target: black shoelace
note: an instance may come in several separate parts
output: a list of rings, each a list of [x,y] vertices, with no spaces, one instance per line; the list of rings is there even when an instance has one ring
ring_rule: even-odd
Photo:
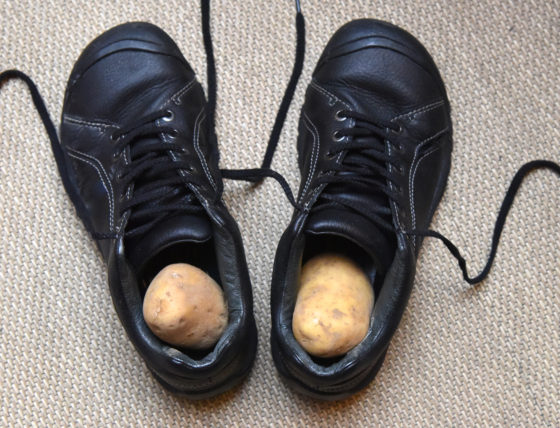
[[[188,189],[188,185],[203,185],[202,180],[196,175],[191,174],[192,170],[190,163],[179,158],[184,151],[181,145],[172,142],[181,136],[178,130],[164,124],[172,119],[173,114],[169,109],[153,113],[126,125],[117,133],[113,134],[111,138],[116,141],[114,157],[122,156],[125,151],[129,151],[130,161],[117,179],[122,181],[123,187],[131,195],[121,205],[119,217],[130,211],[125,237],[132,237],[146,232],[163,219],[175,213],[190,213],[203,211],[202,207],[194,195]],[[126,199],[124,193],[121,198]]]
[[[336,113],[337,120],[354,119],[354,126],[345,128],[333,134],[334,143],[327,155],[332,161],[330,165],[320,173],[316,181],[317,185],[327,185],[312,210],[316,211],[333,206],[337,206],[354,211],[369,219],[381,228],[390,231],[394,231],[389,201],[396,201],[396,197],[402,190],[395,180],[395,174],[402,174],[403,168],[396,159],[385,151],[385,142],[390,131],[399,132],[395,125],[386,125],[375,122],[360,113],[349,110],[341,110]],[[336,190],[329,192],[329,188],[337,184],[351,185],[354,190],[371,194],[367,201],[349,199],[341,196]],[[343,152],[347,152],[342,162],[337,164],[336,159]],[[349,142],[344,141],[345,137],[352,138]],[[386,167],[391,164],[391,171]],[[393,150],[398,151],[396,145]]]
[[[337,113],[342,117],[353,117],[356,121],[356,126],[346,129],[333,137],[352,137],[352,142],[335,144],[330,155],[334,156],[341,151],[354,151],[354,156],[346,155],[345,166],[334,166],[316,181],[319,185],[351,180],[358,185],[372,185],[374,190],[385,194],[388,200],[394,200],[394,191],[399,192],[398,185],[392,190],[387,184],[392,181],[392,173],[387,169],[390,164],[397,172],[401,168],[388,154],[371,144],[386,137],[384,131],[392,129],[390,125],[380,124],[355,112],[344,110]],[[501,206],[495,223],[490,250],[486,263],[480,273],[474,276],[469,275],[465,260],[456,246],[445,236],[433,230],[396,230],[390,219],[391,212],[389,206],[380,204],[368,207],[338,198],[331,194],[320,195],[327,203],[317,204],[317,210],[332,204],[340,205],[366,216],[382,228],[412,236],[431,237],[441,240],[451,253],[457,260],[465,281],[472,285],[479,284],[487,277],[493,264],[506,219],[519,189],[525,177],[532,171],[540,169],[548,169],[560,176],[560,164],[546,160],[534,160],[523,165],[517,172],[511,182]],[[231,179],[258,183],[268,176],[279,182],[290,202],[298,210],[305,210],[296,201],[287,182],[281,175],[270,168],[284,122],[303,68],[305,47],[305,23],[299,0],[295,0],[296,6],[296,53],[292,73],[281,103],[268,143],[267,148],[261,168],[234,170],[222,168],[222,177]],[[209,0],[202,0],[202,11],[204,43],[207,54],[208,85],[209,99],[213,99],[215,107],[216,89],[216,78],[210,27]],[[371,171],[376,172],[376,176],[371,175]]]
[[[128,151],[130,161],[117,179],[121,181],[128,194],[119,195],[123,200],[119,217],[130,211],[126,231],[121,231],[127,238],[136,236],[146,232],[159,222],[173,214],[201,212],[203,209],[198,200],[188,189],[188,185],[203,185],[202,180],[195,175],[191,174],[192,166],[184,160],[179,160],[177,155],[183,152],[183,148],[172,141],[181,137],[176,129],[164,124],[171,119],[172,111],[162,110],[128,123],[110,137],[116,142],[113,155],[117,157]],[[39,91],[32,79],[19,70],[8,70],[0,74],[0,83],[13,78],[23,80],[29,88],[33,101],[47,132],[58,167],[65,171],[62,149],[53,123]],[[86,224],[89,233],[96,239],[113,239],[118,235],[96,233],[91,226]],[[167,141],[161,139],[166,135]]]
[[[368,143],[381,137],[384,126],[351,111],[340,111],[340,116],[354,117],[358,126],[342,131],[339,137],[346,136],[351,137],[350,143],[333,145],[333,157],[339,151],[351,150],[357,154],[343,170],[341,166],[333,167],[330,172],[319,179],[321,183],[333,183],[351,179],[361,185],[375,185],[378,190],[385,193],[388,199],[392,199],[392,191],[383,184],[392,181],[387,168],[392,159],[384,152]],[[389,207],[380,205],[364,213],[362,206],[355,206],[331,196],[324,198],[327,202],[344,206],[366,215],[383,228],[414,236],[433,237],[442,241],[458,262],[465,281],[471,284],[478,284],[487,277],[493,264],[506,219],[522,182],[531,171],[539,169],[549,169],[560,176],[560,164],[545,160],[535,160],[525,164],[518,170],[510,184],[501,206],[495,223],[490,250],[485,266],[479,274],[470,276],[464,259],[457,248],[448,238],[433,230],[396,230],[392,224],[388,223]],[[291,204],[298,210],[304,209],[295,200],[287,182],[280,174],[269,168],[303,67],[305,44],[305,24],[298,0],[296,0],[296,29],[297,33],[296,56],[291,77],[282,101],[268,142],[267,149],[261,168],[235,170],[221,169],[223,177],[257,183],[269,176],[280,183]],[[199,184],[194,177],[186,178],[180,174],[175,177],[161,177],[150,183],[145,183],[142,191],[128,202],[127,209],[136,210],[135,219],[150,217],[148,222],[127,232],[135,234],[142,233],[173,211],[190,211],[199,209],[192,195],[180,195],[174,187],[181,183]],[[204,44],[207,56],[208,112],[206,130],[208,138],[215,143],[215,113],[217,86],[215,65],[210,26],[210,0],[201,0]],[[0,84],[10,79],[20,79],[27,84],[33,101],[47,132],[58,167],[64,170],[63,152],[53,123],[43,100],[34,82],[25,74],[17,69],[0,72]],[[154,142],[136,150],[134,159],[122,179],[132,183],[148,169],[156,167],[156,171],[165,164],[169,168],[170,164],[162,159],[163,143]],[[160,112],[158,117],[145,118],[129,127],[128,133],[123,136],[117,146],[121,149],[152,133],[153,120],[163,117]],[[176,160],[173,169],[179,171],[188,171],[190,165]],[[176,130],[159,127],[157,131],[174,134]],[[92,234],[97,240],[115,237]],[[165,151],[180,149],[165,143]],[[221,197],[221,184],[216,197]],[[376,172],[377,176],[371,176],[372,171]]]

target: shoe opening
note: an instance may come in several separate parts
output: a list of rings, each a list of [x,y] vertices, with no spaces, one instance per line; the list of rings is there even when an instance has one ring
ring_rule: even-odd
[[[304,270],[304,266],[311,260],[321,260],[322,256],[334,255],[342,257],[352,262],[364,273],[370,286],[374,296],[373,305],[375,305],[375,297],[379,294],[384,281],[385,272],[378,265],[374,258],[364,249],[347,238],[332,234],[322,234],[320,235],[310,235],[307,237],[303,253],[300,272]],[[350,348],[337,355],[325,357],[313,355],[310,351],[307,351],[309,356],[316,364],[327,367],[340,361],[349,352],[362,341],[360,341]],[[362,319],[366,329],[365,334],[369,330],[371,323],[371,315],[373,308],[371,306],[371,311],[366,317]],[[338,312],[334,304],[332,308],[324,308],[321,312],[329,314]],[[329,325],[329,320],[327,318],[319,320],[319,325]],[[300,291],[301,283],[298,288],[298,292]],[[345,316],[353,316],[347,313]],[[333,335],[338,334],[333,331]]]
[[[178,263],[184,263],[195,267],[203,271],[215,281],[220,287],[224,291],[221,282],[218,267],[218,263],[215,252],[213,239],[201,243],[187,242],[175,243],[163,249],[146,261],[137,273],[138,277],[138,284],[143,301],[150,284],[159,272],[167,266]],[[194,360],[201,360],[214,350],[215,345],[205,349],[193,349],[169,344],[173,347],[179,350]],[[224,292],[224,296],[227,304],[227,294]]]

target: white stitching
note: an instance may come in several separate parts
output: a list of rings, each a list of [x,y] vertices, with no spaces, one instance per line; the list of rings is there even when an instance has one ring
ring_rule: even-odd
[[[176,105],[181,105],[181,101],[180,98],[184,96],[193,86],[196,82],[196,78],[194,78],[190,81],[183,87],[171,96],[162,104],[160,108],[162,108],[169,104],[172,100]]]
[[[195,79],[192,79],[187,85],[173,96],[172,95],[171,99],[176,105],[180,105],[181,103],[181,99],[193,86],[195,82]]]
[[[206,210],[209,215],[215,222],[219,224],[223,224],[224,223],[211,212],[209,212],[208,207],[207,199],[203,196],[196,186],[191,183],[187,181],[183,183],[194,193],[197,198],[206,209]],[[168,152],[171,157],[174,161],[178,161],[179,159],[173,151],[169,150]],[[186,178],[187,174],[185,170],[181,169],[177,172],[182,176],[180,177]],[[161,135],[165,142],[171,142],[165,137],[167,136]],[[198,117],[195,123],[195,130],[196,130],[198,122]],[[200,118],[200,114],[204,112],[202,111],[198,114]]]
[[[206,160],[203,155],[200,149],[199,142],[199,137],[202,120],[204,120],[205,116],[204,111],[204,107],[200,112],[195,122],[194,135],[194,146],[197,153],[201,162],[203,169],[213,188],[217,191],[217,187],[212,176],[211,176]]]
[[[415,176],[419,166],[423,159],[440,149],[440,147],[434,147],[423,155],[418,161],[414,167],[413,174],[412,172],[410,182],[413,184],[410,190],[409,198],[410,202],[412,217],[412,228],[415,229],[416,227],[416,218],[414,202],[414,193],[415,189],[414,182]]]
[[[122,216],[117,232],[122,231],[125,225],[128,221],[130,215],[130,211],[129,211],[123,215]],[[134,184],[132,182],[127,186],[126,191],[126,199],[129,200],[132,196]],[[123,154],[124,161],[127,166],[129,165],[131,161],[130,156],[130,151],[129,149],[124,151],[124,156]]]
[[[439,100],[439,101],[432,103],[403,114],[401,114],[391,119],[391,123],[392,122],[403,117],[415,115],[416,114],[425,112],[438,108],[444,104],[444,100]]]
[[[347,103],[343,101],[339,98],[327,90],[320,86],[313,80],[312,79],[310,86],[317,90],[332,101],[333,100],[337,101],[341,103],[346,107],[351,110],[351,106]]]
[[[403,229],[400,219],[399,214],[399,212],[397,207],[397,203],[391,199],[391,203],[395,212],[396,222],[399,229]],[[386,140],[387,150],[389,157],[391,156],[391,151],[392,151],[390,142]],[[388,182],[390,190],[394,190],[394,183],[390,181]]]
[[[312,167],[307,179],[301,195],[300,202],[302,201],[305,195],[310,184],[315,171],[319,156],[320,146],[320,137],[316,127],[306,113],[303,113],[304,118],[303,122],[306,127],[311,133],[313,137],[312,162]]]
[[[114,215],[114,196],[112,186],[110,181],[103,166],[100,161],[93,157],[78,151],[72,149],[68,149],[68,155],[78,160],[85,162],[90,165],[96,170],[107,193],[109,205],[110,214],[109,215],[109,224],[110,232],[114,232],[114,225],[113,221]],[[83,156],[87,159],[85,159],[79,156]],[[109,188],[105,185],[108,184]],[[105,178],[107,181],[106,183]]]
[[[197,190],[195,186],[190,183],[186,182],[184,184],[194,192],[198,197],[200,201],[205,201],[205,198],[202,197],[201,193]],[[176,155],[172,151],[168,151],[171,157],[174,161],[178,161],[178,159]],[[187,174],[183,169],[181,169],[177,172],[184,178],[188,175]]]
[[[416,159],[419,151],[423,146],[434,139],[438,138],[449,130],[449,127],[445,127],[444,129],[429,137],[420,142],[416,147],[412,163],[413,167],[413,172],[409,178],[409,201],[411,209],[413,224],[415,227],[415,219],[414,196],[414,179],[417,169],[418,165],[421,161],[426,155],[425,153],[416,164]],[[434,151],[429,151],[428,154],[432,153]]]
[[[108,128],[118,128],[120,127],[114,124],[105,123],[97,121],[88,121],[74,117],[66,115],[64,115],[64,120],[68,122],[85,126],[87,126],[104,130]]]

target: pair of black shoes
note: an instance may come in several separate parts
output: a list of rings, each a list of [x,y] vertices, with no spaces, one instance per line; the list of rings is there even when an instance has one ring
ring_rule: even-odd
[[[511,182],[497,218],[487,264],[477,276],[470,277],[458,249],[443,235],[426,229],[446,186],[452,147],[450,109],[443,82],[430,55],[414,37],[393,25],[373,20],[352,21],[337,31],[328,43],[314,71],[301,112],[298,143],[301,184],[297,198],[293,197],[284,179],[269,167],[303,63],[304,25],[302,13],[297,13],[298,44],[294,70],[276,119],[262,169],[220,170],[214,123],[216,84],[209,21],[209,1],[202,1],[203,31],[208,63],[208,102],[194,73],[174,42],[160,29],[147,23],[130,23],[113,28],[93,41],[83,52],[71,73],[64,101],[60,139],[35,83],[18,69],[0,73],[0,82],[14,77],[25,80],[49,136],[62,181],[88,231],[94,236],[108,266],[109,285],[115,307],[127,334],[157,380],[169,390],[193,398],[207,398],[229,389],[248,373],[254,360],[257,342],[250,281],[238,227],[222,202],[223,178],[258,181],[267,176],[278,179],[296,210],[278,246],[272,280],[272,353],[279,372],[297,391],[322,399],[342,399],[367,385],[379,370],[392,337],[403,314],[413,283],[416,260],[423,236],[440,238],[458,261],[465,280],[471,284],[480,283],[490,271],[508,212],[525,176],[533,169],[549,169],[560,175],[560,166],[552,161],[534,160],[522,166]],[[297,342],[291,328],[302,264],[326,250],[341,253],[355,260],[366,274],[376,297],[366,337],[350,351],[335,359],[312,358]],[[142,306],[146,288],[160,268],[176,262],[188,263],[205,271],[222,286],[228,309],[228,324],[219,341],[208,351],[189,351],[166,344],[153,334],[143,319]]]
[[[222,178],[213,123],[214,106],[208,104],[194,73],[174,42],[160,29],[148,23],[128,23],[111,29],[93,41],[80,56],[70,76],[64,102],[60,137],[64,161],[59,164],[64,185],[85,225],[93,235],[108,265],[109,283],[115,308],[128,336],[158,381],[170,390],[196,399],[211,396],[230,388],[248,373],[255,356],[257,340],[249,276],[238,227],[221,200]],[[445,88],[433,60],[419,42],[403,30],[381,21],[361,20],[344,25],[330,40],[313,74],[301,113],[298,144],[301,183],[295,213],[278,246],[272,282],[272,352],[279,371],[297,390],[319,398],[341,398],[361,389],[376,375],[403,312],[412,287],[419,242],[402,231],[427,226],[442,195],[449,170],[451,150],[451,122]],[[305,352],[293,337],[291,323],[301,263],[325,249],[335,249],[357,259],[371,280],[377,298],[367,336],[356,348],[335,361],[317,360]],[[182,351],[159,340],[148,328],[142,316],[143,294],[156,273],[167,264],[185,261],[202,269],[222,285],[229,309],[228,327],[216,345],[206,353]]]
[[[255,356],[257,340],[250,283],[239,229],[221,200],[222,176],[213,124],[214,106],[208,104],[195,74],[173,41],[160,29],[148,23],[128,23],[111,29],[93,41],[80,56],[70,76],[65,96],[60,137],[63,157],[59,165],[64,185],[87,229],[93,234],[108,266],[109,284],[116,311],[129,337],[158,381],[171,391],[195,398],[209,397],[230,388],[249,372]],[[330,399],[345,397],[365,386],[376,375],[402,315],[412,287],[420,239],[403,233],[407,230],[426,228],[442,195],[449,170],[452,144],[450,110],[444,86],[434,62],[420,43],[405,31],[381,21],[361,20],[346,24],[332,37],[318,63],[301,112],[298,147],[301,182],[294,215],[279,244],[272,279],[272,352],[279,371],[296,389],[311,396]],[[356,259],[369,275],[376,299],[367,336],[357,347],[336,360],[319,360],[308,355],[293,337],[291,325],[301,263],[326,249],[338,250]],[[159,269],[176,262],[190,263],[204,270],[222,286],[229,310],[228,326],[217,344],[208,352],[186,352],[160,341],[148,328],[141,313],[145,289]]]

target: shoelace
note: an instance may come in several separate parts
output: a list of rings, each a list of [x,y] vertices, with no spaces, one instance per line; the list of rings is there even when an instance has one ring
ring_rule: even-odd
[[[303,209],[295,200],[287,182],[280,174],[270,169],[271,162],[303,67],[305,39],[305,24],[299,1],[296,0],[296,29],[297,33],[296,56],[291,77],[278,112],[274,126],[269,139],[265,156],[261,168],[233,170],[221,169],[224,178],[258,183],[267,177],[272,177],[280,183],[291,204],[298,210]],[[523,165],[517,172],[511,182],[501,206],[495,223],[490,250],[485,266],[476,276],[469,276],[466,262],[457,247],[445,236],[433,230],[394,230],[398,232],[413,236],[432,237],[442,241],[451,253],[457,260],[465,281],[472,285],[482,282],[488,275],[494,261],[505,222],[522,182],[531,171],[539,169],[548,169],[560,176],[560,164],[547,160],[534,160]],[[201,0],[203,38],[207,57],[208,113],[206,124],[207,135],[215,144],[215,113],[217,86],[215,65],[210,27],[210,0]],[[0,73],[0,84],[10,79],[20,79],[28,86],[32,99],[47,132],[56,162],[60,168],[64,169],[63,153],[57,133],[44,102],[35,84],[30,77],[18,70],[8,70]],[[379,162],[390,163],[380,154],[373,159],[380,176],[390,179],[380,168]],[[129,170],[127,179],[131,180],[141,169],[138,162],[136,172]],[[364,131],[352,131],[348,129],[345,135],[353,137]],[[159,197],[154,190],[153,196],[144,196],[154,203]],[[351,146],[358,150],[371,150],[362,146],[364,142]],[[154,211],[145,213],[146,215],[163,214],[154,206]],[[98,234],[91,234],[97,239],[115,238]],[[378,209],[377,216],[385,217],[385,211]],[[339,114],[353,115],[355,112],[345,111]],[[363,117],[363,122],[379,126]],[[376,135],[377,129],[366,127]],[[345,144],[344,149],[350,148],[351,142]],[[217,193],[217,197],[221,197],[221,186]],[[149,194],[151,188],[147,189],[145,195]],[[172,204],[171,208],[180,209]],[[165,182],[165,186],[174,184]],[[323,178],[325,182],[331,179]],[[357,168],[364,168],[360,164]]]
[[[403,169],[396,159],[385,151],[385,144],[389,130],[398,131],[393,125],[386,125],[375,122],[360,113],[349,110],[341,110],[336,113],[337,120],[351,119],[355,120],[354,126],[345,128],[332,134],[335,142],[327,156],[333,161],[327,168],[319,172],[319,176],[316,181],[317,185],[331,185],[342,184],[351,185],[354,190],[370,193],[374,198],[369,197],[367,203],[362,200],[355,201],[342,197],[335,191],[329,193],[329,186],[324,189],[314,207],[313,212],[319,210],[333,206],[341,206],[357,212],[385,230],[391,231],[395,230],[391,220],[390,200],[396,201],[396,197],[402,190],[395,180],[395,172],[389,171],[386,165],[391,164],[394,170],[402,174]],[[347,152],[342,163],[337,163],[336,159],[341,152]],[[345,137],[351,137],[349,142],[344,141]],[[392,183],[392,189],[387,183]]]
[[[182,212],[192,213],[202,211],[202,206],[186,186],[190,184],[201,185],[203,181],[189,173],[192,167],[188,162],[174,159],[172,154],[183,152],[182,146],[172,142],[160,140],[162,135],[166,135],[172,139],[180,137],[177,130],[169,126],[157,124],[158,120],[168,121],[172,112],[163,109],[124,126],[118,133],[113,134],[111,138],[116,141],[114,156],[120,156],[126,149],[130,150],[131,162],[117,179],[122,180],[124,188],[135,187],[121,205],[119,216],[130,210],[129,224],[123,236],[131,237],[144,233],[162,220],[175,213]],[[59,168],[65,172],[64,154],[55,127],[37,87],[31,78],[19,70],[8,70],[0,74],[0,84],[10,79],[20,79],[26,83],[30,91],[33,101],[48,134],[55,159]],[[96,239],[114,239],[117,234],[103,234],[95,232],[90,224],[86,224],[89,233]],[[141,184],[142,177],[151,177]],[[124,195],[119,195],[124,199]]]
[[[510,183],[495,222],[490,250],[485,265],[478,275],[469,276],[466,261],[452,241],[438,232],[431,230],[396,230],[389,221],[390,211],[389,206],[375,206],[366,211],[362,205],[355,205],[326,194],[323,198],[332,203],[342,205],[366,215],[383,228],[413,236],[432,237],[442,241],[453,256],[457,260],[465,281],[472,285],[479,284],[488,276],[495,258],[501,235],[508,215],[520,186],[527,175],[532,171],[542,169],[550,170],[560,176],[560,164],[547,160],[533,160],[521,166]],[[358,123],[357,127],[347,129],[337,136],[366,137],[364,140],[338,144],[333,147],[332,151],[353,150],[362,154],[360,163],[353,160],[350,165],[331,168],[335,172],[352,172],[346,176],[334,174],[321,176],[317,183],[332,183],[350,179],[355,180],[357,176],[361,184],[375,184],[376,188],[386,194],[389,200],[394,198],[392,191],[382,184],[381,180],[391,181],[391,176],[386,167],[393,161],[386,153],[378,150],[368,144],[373,139],[383,136],[382,129],[391,127],[376,123],[369,118],[352,111],[344,110],[337,113],[341,116],[353,117]],[[270,169],[271,164],[288,111],[303,67],[305,47],[305,22],[301,9],[299,0],[295,0],[296,8],[296,32],[297,36],[295,61],[290,79],[286,89],[270,136],[261,168],[233,170],[229,169],[222,169],[222,177],[231,179],[258,183],[268,176],[279,182],[291,204],[298,210],[305,210],[296,201],[288,184],[282,175]],[[213,104],[215,108],[216,90],[216,78],[210,27],[209,0],[201,0],[203,26],[204,44],[207,54],[208,86],[209,98],[214,100]],[[370,176],[369,167],[378,173],[378,178],[368,178],[365,173]],[[399,170],[401,165],[393,165]],[[328,206],[325,204],[317,208]],[[359,175],[364,171],[364,176]]]
[[[185,149],[172,141],[181,137],[177,129],[161,124],[168,122],[174,117],[170,110],[162,110],[149,115],[124,126],[122,130],[110,137],[116,141],[113,157],[120,157],[125,150],[129,150],[131,163],[125,167],[117,179],[122,181],[123,186],[131,196],[121,204],[120,217],[130,210],[130,215],[125,236],[132,237],[146,232],[159,222],[173,213],[198,212],[204,210],[187,186],[192,185],[203,185],[202,180],[191,173],[193,169],[189,162],[177,158]],[[162,140],[162,136],[167,136],[167,141]],[[123,200],[126,195],[120,195]]]

